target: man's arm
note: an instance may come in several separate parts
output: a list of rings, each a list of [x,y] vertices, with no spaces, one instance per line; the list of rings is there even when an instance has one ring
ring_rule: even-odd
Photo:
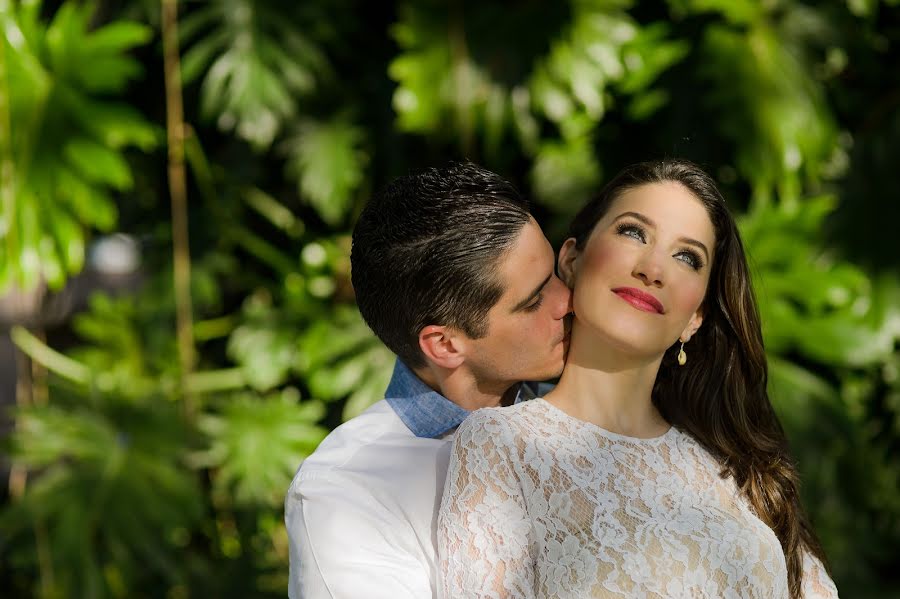
[[[392,599],[419,599],[433,596],[429,570],[421,558],[421,552],[409,522],[391,512],[367,490],[338,475],[327,474],[318,476],[300,477],[292,484],[285,501],[285,517],[290,543],[290,567],[289,598],[294,599],[355,599],[361,597]]]

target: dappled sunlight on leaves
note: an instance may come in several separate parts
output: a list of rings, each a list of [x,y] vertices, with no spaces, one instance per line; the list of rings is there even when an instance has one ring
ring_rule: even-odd
[[[0,303],[10,288],[74,291],[97,285],[90,270],[81,275],[94,232],[121,229],[141,252],[139,280],[112,293],[82,294],[75,317],[49,331],[7,323],[31,386],[21,384],[4,449],[11,465],[8,501],[0,509],[3,549],[0,574],[13,597],[282,597],[286,586],[288,553],[281,501],[293,474],[329,430],[383,398],[395,358],[365,324],[354,303],[349,261],[353,219],[374,191],[399,174],[465,157],[509,178],[529,198],[550,241],[558,243],[571,215],[624,164],[668,155],[695,160],[717,179],[738,220],[752,268],[768,356],[770,396],[788,435],[802,475],[802,496],[844,596],[894,596],[900,588],[893,561],[900,535],[900,293],[895,234],[898,73],[897,0],[823,2],[731,0],[570,0],[566,2],[448,3],[408,0],[386,5],[340,0],[294,3],[242,0],[178,3],[191,266],[193,370],[182,373],[176,346],[168,151],[160,145],[167,112],[160,47],[160,4],[144,0],[97,3],[0,2]]]
[[[4,36],[5,70],[0,78],[0,92],[8,98],[11,162],[15,171],[3,182],[12,201],[4,203],[0,229],[4,231],[4,242],[0,244],[0,291],[14,285],[27,291],[43,280],[55,289],[60,289],[68,276],[79,273],[85,264],[85,237],[82,224],[109,231],[116,223],[117,211],[112,192],[128,190],[133,184],[131,169],[120,152],[129,146],[151,151],[159,137],[158,128],[129,106],[110,97],[142,73],[141,65],[125,52],[146,43],[153,33],[146,25],[118,20],[98,28],[92,27],[93,7],[64,3],[48,25],[39,21],[40,2],[31,2],[0,14],[0,26],[10,34]]]

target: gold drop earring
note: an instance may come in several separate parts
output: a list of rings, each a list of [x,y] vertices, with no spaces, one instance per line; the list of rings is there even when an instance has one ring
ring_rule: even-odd
[[[686,364],[687,358],[686,352],[684,350],[685,341],[682,341],[680,350],[677,356],[678,365],[683,366]]]

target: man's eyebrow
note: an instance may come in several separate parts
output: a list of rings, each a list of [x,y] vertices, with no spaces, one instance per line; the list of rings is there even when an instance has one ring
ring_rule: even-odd
[[[656,229],[656,224],[650,219],[644,215],[636,212],[629,211],[621,214],[616,217],[613,222],[616,222],[625,217],[630,217],[640,221],[645,224]],[[694,246],[702,250],[706,256],[706,259],[709,260],[709,251],[705,244],[695,239],[687,237],[680,237],[677,241]]]
[[[553,276],[552,271],[532,292],[528,297],[518,303],[511,311],[513,313],[521,310],[531,303],[541,292]]]

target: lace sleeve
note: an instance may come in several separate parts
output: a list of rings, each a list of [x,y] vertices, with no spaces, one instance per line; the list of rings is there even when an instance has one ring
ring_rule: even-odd
[[[803,550],[803,572],[801,588],[803,599],[834,599],[838,598],[838,592],[834,583],[831,579],[821,562],[806,550]]]
[[[531,549],[533,542],[532,528],[526,512],[522,489],[514,467],[514,440],[507,424],[491,410],[481,410],[472,415],[459,427],[454,444],[438,522],[438,545],[441,567],[440,597],[457,599],[479,597],[498,599],[514,597],[532,598],[534,594],[534,564]]]

